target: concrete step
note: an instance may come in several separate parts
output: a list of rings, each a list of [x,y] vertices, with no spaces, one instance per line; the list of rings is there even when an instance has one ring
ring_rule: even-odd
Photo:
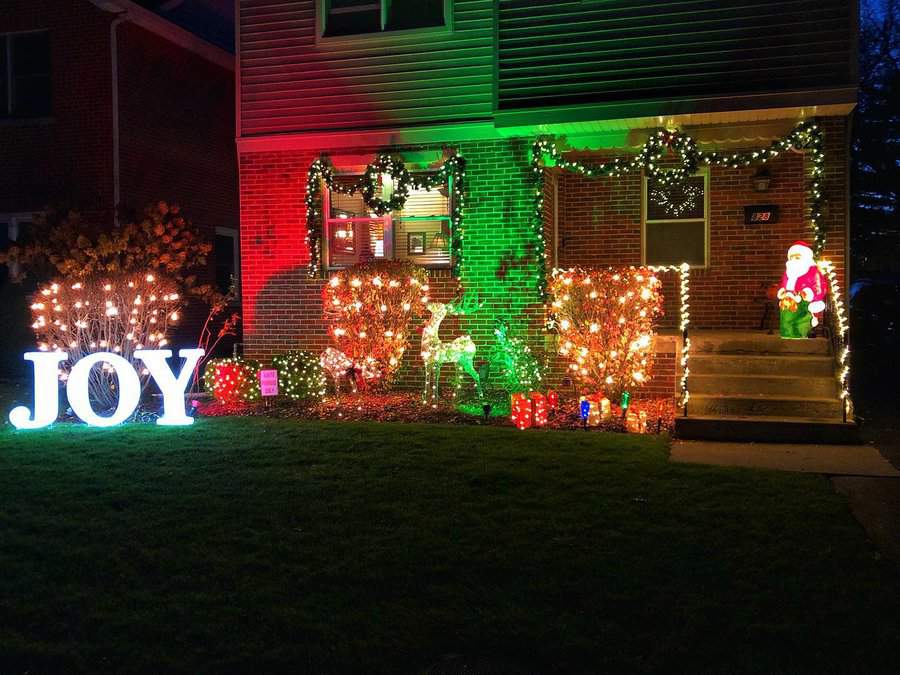
[[[701,374],[693,373],[693,367],[689,380],[689,389],[692,395],[701,394],[746,395],[783,395],[800,397],[827,398],[838,396],[837,380],[832,376],[816,377],[801,377],[790,375]]]
[[[680,438],[702,440],[750,442],[768,442],[838,444],[860,444],[858,426],[852,422],[844,423],[838,420],[807,418],[786,419],[778,417],[705,416],[697,415],[690,415],[686,417],[675,417],[675,435]]]
[[[842,413],[841,401],[838,397],[824,398],[801,397],[780,395],[729,395],[695,394],[692,391],[689,402],[689,413],[704,416],[722,417],[727,416],[755,417],[759,416],[796,418],[801,417],[808,417],[837,420],[841,419]]]
[[[711,331],[696,330],[690,334],[692,353],[743,354],[804,354],[827,355],[831,353],[830,341],[823,337],[795,340],[782,339],[778,334],[769,334],[765,332]]]
[[[802,355],[721,354],[701,353],[691,353],[689,360],[691,379],[696,375],[730,374],[735,375],[779,375],[787,373],[799,377],[819,377],[834,376],[834,362],[832,357],[827,355]]]

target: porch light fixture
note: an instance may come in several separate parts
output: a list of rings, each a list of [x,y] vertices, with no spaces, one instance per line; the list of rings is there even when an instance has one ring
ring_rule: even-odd
[[[760,167],[752,179],[753,187],[756,192],[764,192],[768,191],[771,181],[771,175],[766,167]]]

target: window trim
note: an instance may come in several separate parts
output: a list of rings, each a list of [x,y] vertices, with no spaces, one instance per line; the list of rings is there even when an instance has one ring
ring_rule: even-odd
[[[0,122],[7,124],[24,121],[28,122],[52,119],[53,115],[52,97],[53,93],[53,83],[52,50],[51,55],[50,69],[48,73],[51,100],[50,107],[50,113],[45,115],[29,116],[14,115],[15,89],[15,77],[13,68],[12,47],[13,37],[23,35],[46,33],[50,41],[50,29],[32,29],[29,30],[0,32],[0,36],[3,40],[3,48],[6,53],[6,87],[7,105],[5,111],[0,112]]]
[[[233,301],[240,304],[242,296],[241,290],[241,283],[242,279],[241,274],[240,237],[239,229],[233,227],[215,226],[215,235],[220,236],[229,237],[233,239],[233,254],[234,284],[235,292]]]
[[[365,40],[371,42],[381,42],[388,41],[395,37],[414,36],[425,34],[452,34],[454,30],[454,9],[453,0],[443,0],[444,20],[444,26],[431,26],[394,30],[384,30],[387,22],[389,0],[372,0],[372,5],[376,2],[381,3],[381,30],[376,32],[334,36],[325,36],[325,32],[330,0],[316,0],[316,13],[315,38],[316,44],[334,44],[338,46],[356,43],[360,40]]]
[[[710,216],[710,172],[709,167],[702,167],[690,177],[704,177],[704,218],[661,219],[647,220],[647,209],[649,196],[648,191],[648,175],[642,171],[641,178],[641,265],[656,264],[647,262],[647,224],[668,223],[704,223],[704,265],[691,264],[691,269],[707,269],[711,267],[710,250],[711,237]]]
[[[388,212],[381,216],[339,219],[330,217],[331,203],[331,191],[327,185],[322,185],[322,240],[322,269],[327,272],[348,268],[346,266],[332,265],[330,257],[331,225],[337,221],[355,223],[376,221],[381,219],[384,233],[384,256],[379,260],[398,260],[394,256],[395,220],[409,222],[423,222],[446,221],[452,238],[452,227],[453,198],[452,175],[448,179],[448,214],[443,216],[400,216],[394,217],[393,212]],[[448,259],[446,263],[421,265],[427,269],[434,270],[453,269],[452,246],[448,250]]]

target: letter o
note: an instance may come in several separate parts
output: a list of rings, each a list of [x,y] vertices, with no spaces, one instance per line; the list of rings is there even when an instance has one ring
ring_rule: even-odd
[[[74,413],[82,420],[91,426],[106,427],[117,425],[124,421],[133,413],[139,402],[141,389],[139,377],[130,363],[119,355],[108,352],[97,352],[84,357],[72,367],[66,386],[68,399]],[[105,417],[96,414],[90,402],[88,384],[91,368],[101,362],[108,362],[117,374],[119,394],[118,404],[112,415]]]

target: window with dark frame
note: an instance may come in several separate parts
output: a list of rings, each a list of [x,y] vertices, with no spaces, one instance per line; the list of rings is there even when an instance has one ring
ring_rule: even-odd
[[[674,185],[665,185],[646,176],[643,180],[643,263],[649,265],[676,265],[685,262],[697,267],[705,267],[709,265],[708,256],[709,222],[708,205],[708,171]]]
[[[239,272],[239,256],[238,231],[233,228],[217,227],[214,240],[215,278],[216,287],[221,293],[226,294],[234,287],[234,298],[239,299],[240,295]]]
[[[320,6],[323,13],[323,37],[332,37],[369,34],[411,29],[446,26],[445,10],[446,0],[320,0]]]
[[[45,117],[51,115],[51,70],[49,33],[45,31],[35,32],[11,33],[0,36],[0,108],[0,117],[13,118],[30,118]]]
[[[402,210],[378,216],[368,209],[362,196],[358,192],[348,195],[342,192],[325,190],[325,238],[327,267],[332,269],[345,267],[370,260],[408,260],[427,267],[438,268],[450,266],[450,190],[447,185],[431,190],[411,190]],[[359,180],[359,176],[342,175],[334,179],[346,189]]]

